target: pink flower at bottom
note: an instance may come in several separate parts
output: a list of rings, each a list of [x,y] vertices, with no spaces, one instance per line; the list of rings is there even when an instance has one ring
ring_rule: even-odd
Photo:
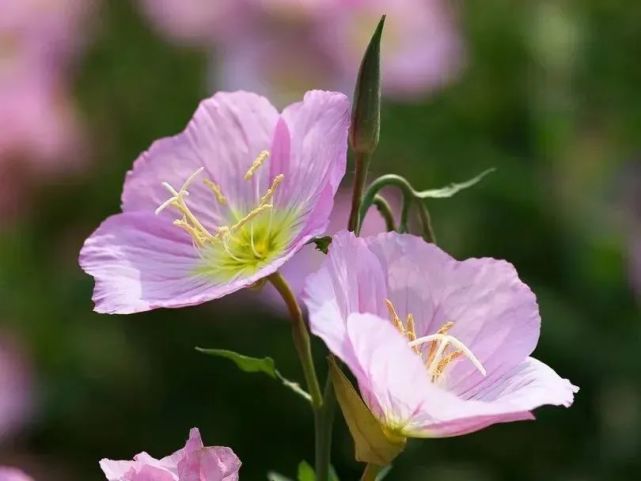
[[[161,459],[156,459],[144,452],[137,454],[132,461],[115,461],[106,459],[100,460],[100,466],[109,481],[237,481],[241,462],[231,449],[227,447],[204,447],[198,428],[193,428],[184,447],[172,454]]]
[[[457,261],[437,247],[415,236],[386,233],[365,239],[343,231],[335,236],[328,255],[321,269],[307,278],[304,296],[309,313],[312,332],[323,339],[331,351],[344,361],[356,378],[364,401],[388,431],[406,437],[446,437],[466,434],[500,422],[534,419],[531,410],[546,404],[570,406],[577,388],[546,365],[530,356],[537,343],[540,329],[540,318],[535,295],[518,277],[514,267],[509,263],[488,258]]]
[[[16,468],[4,466],[0,466],[0,481],[33,481],[33,479],[20,470]]]

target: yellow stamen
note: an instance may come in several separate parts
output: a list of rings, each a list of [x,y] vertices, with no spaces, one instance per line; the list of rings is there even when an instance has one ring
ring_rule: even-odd
[[[208,179],[204,179],[204,184],[212,191],[215,196],[217,200],[221,205],[227,205],[227,200],[225,196],[222,192],[221,187],[217,184]]]
[[[465,356],[484,377],[486,374],[486,370],[470,349],[454,336],[448,334],[455,322],[449,321],[444,324],[433,334],[417,338],[415,320],[412,313],[408,313],[406,323],[401,320],[393,304],[389,299],[384,299],[392,323],[396,328],[407,340],[412,350],[424,360],[424,354],[421,349],[422,344],[430,344],[425,365],[432,381],[437,382],[450,364],[461,356]],[[450,353],[446,352],[450,347]]]
[[[406,336],[410,342],[411,342],[416,340],[415,323],[413,315],[410,312],[407,316],[407,323]],[[420,353],[420,349],[419,346],[413,346],[413,350],[417,353]]]
[[[392,322],[396,328],[401,334],[405,335],[405,329],[401,320],[397,313],[393,304],[390,299],[384,299],[389,313],[390,318]]]
[[[244,176],[244,180],[250,180],[258,169],[261,167],[264,162],[269,156],[269,151],[265,150],[260,152],[250,167],[247,171]]]
[[[230,228],[230,232],[234,232],[242,227],[257,216],[262,212],[273,207],[273,204],[264,204],[260,205],[251,211],[242,218],[235,224]]]
[[[285,175],[279,173],[274,179],[270,187],[262,197],[259,201],[259,206],[268,203],[272,198],[277,188],[283,180]]]
[[[463,352],[459,350],[452,352],[442,358],[439,362],[434,371],[432,378],[433,382],[437,380],[443,373],[449,364],[463,354]]]

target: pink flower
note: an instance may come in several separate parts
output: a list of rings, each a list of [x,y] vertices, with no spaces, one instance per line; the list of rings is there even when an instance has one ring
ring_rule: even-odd
[[[174,40],[187,43],[208,43],[219,39],[245,23],[247,0],[139,0],[144,12],[158,29]]]
[[[33,481],[31,477],[30,477],[23,472],[16,468],[3,466],[0,466],[0,481]]]
[[[342,0],[340,8],[334,9],[333,14],[324,19],[324,25],[316,31],[328,50],[334,53],[344,78],[353,83],[365,48],[381,15],[387,15],[381,48],[381,68],[382,88],[385,94],[397,98],[410,98],[426,94],[451,82],[459,72],[463,63],[463,49],[462,40],[456,27],[454,16],[447,2],[440,0]]]
[[[96,312],[129,313],[164,307],[182,307],[212,300],[251,285],[276,271],[313,237],[324,232],[332,208],[334,195],[345,172],[349,103],[343,94],[313,90],[306,94],[303,101],[289,106],[280,114],[265,98],[247,92],[219,93],[202,103],[184,132],[155,142],[135,163],[125,182],[122,198],[122,212],[107,219],[87,240],[80,253],[80,266],[96,280],[94,298]]]
[[[383,89],[385,94],[400,98],[412,97],[429,93],[451,81],[459,72],[463,62],[463,48],[453,12],[444,0],[219,0],[212,2],[205,0],[141,0],[148,16],[157,27],[174,39],[201,44],[213,50],[212,85],[250,89],[284,99],[299,95],[312,85],[351,93],[361,58],[375,26],[382,14],[388,14],[383,44]]]
[[[457,261],[435,246],[413,236],[388,233],[361,239],[344,232],[334,237],[330,252],[322,268],[308,278],[304,295],[309,312],[312,331],[323,339],[330,349],[347,364],[357,379],[364,401],[389,432],[408,437],[447,437],[469,433],[496,423],[533,419],[532,410],[544,404],[569,406],[577,389],[547,366],[530,356],[539,338],[540,319],[535,295],[519,279],[513,266],[506,262],[487,258]]]
[[[0,438],[0,442],[23,426],[29,415],[32,407],[32,376],[27,362],[19,347],[10,337],[2,336],[0,340],[0,394]],[[3,479],[0,474],[0,481]]]
[[[198,428],[193,428],[186,443],[185,447],[159,460],[144,452],[137,454],[132,461],[115,461],[104,459],[100,461],[100,466],[109,481],[237,481],[241,462],[231,449],[226,447],[204,447]]]

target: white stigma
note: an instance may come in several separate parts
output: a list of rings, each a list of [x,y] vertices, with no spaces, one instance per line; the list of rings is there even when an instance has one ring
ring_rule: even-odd
[[[436,333],[431,335],[421,337],[409,342],[409,347],[416,347],[429,342],[439,342],[438,348],[428,369],[431,373],[435,372],[443,356],[446,347],[450,344],[460,350],[463,354],[483,376],[486,376],[486,370],[478,359],[466,345],[452,335]]]

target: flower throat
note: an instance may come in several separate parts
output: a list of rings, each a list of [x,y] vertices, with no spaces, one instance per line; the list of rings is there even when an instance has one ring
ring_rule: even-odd
[[[424,363],[433,384],[443,380],[445,371],[451,364],[462,356],[466,357],[482,375],[486,376],[486,370],[470,349],[454,336],[448,334],[449,330],[454,326],[454,322],[448,322],[439,328],[435,334],[417,338],[414,317],[411,313],[407,315],[405,324],[398,315],[393,304],[389,299],[385,299],[391,322],[402,335],[407,338],[409,345]],[[425,344],[429,344],[429,349],[425,350],[420,347]]]
[[[282,253],[294,235],[292,210],[274,211],[273,197],[284,178],[283,173],[275,176],[269,188],[261,195],[256,192],[257,204],[246,212],[240,212],[231,206],[220,185],[206,178],[202,180],[204,185],[211,191],[214,201],[228,208],[232,222],[209,229],[197,217],[186,202],[190,194],[188,189],[203,172],[205,167],[201,167],[191,174],[178,191],[167,182],[161,183],[172,195],[155,210],[156,215],[172,206],[181,216],[173,221],[174,225],[188,233],[204,261],[197,269],[197,274],[207,275],[226,280],[243,274],[250,275]],[[261,151],[244,175],[244,181],[253,181],[269,155],[269,151]]]

